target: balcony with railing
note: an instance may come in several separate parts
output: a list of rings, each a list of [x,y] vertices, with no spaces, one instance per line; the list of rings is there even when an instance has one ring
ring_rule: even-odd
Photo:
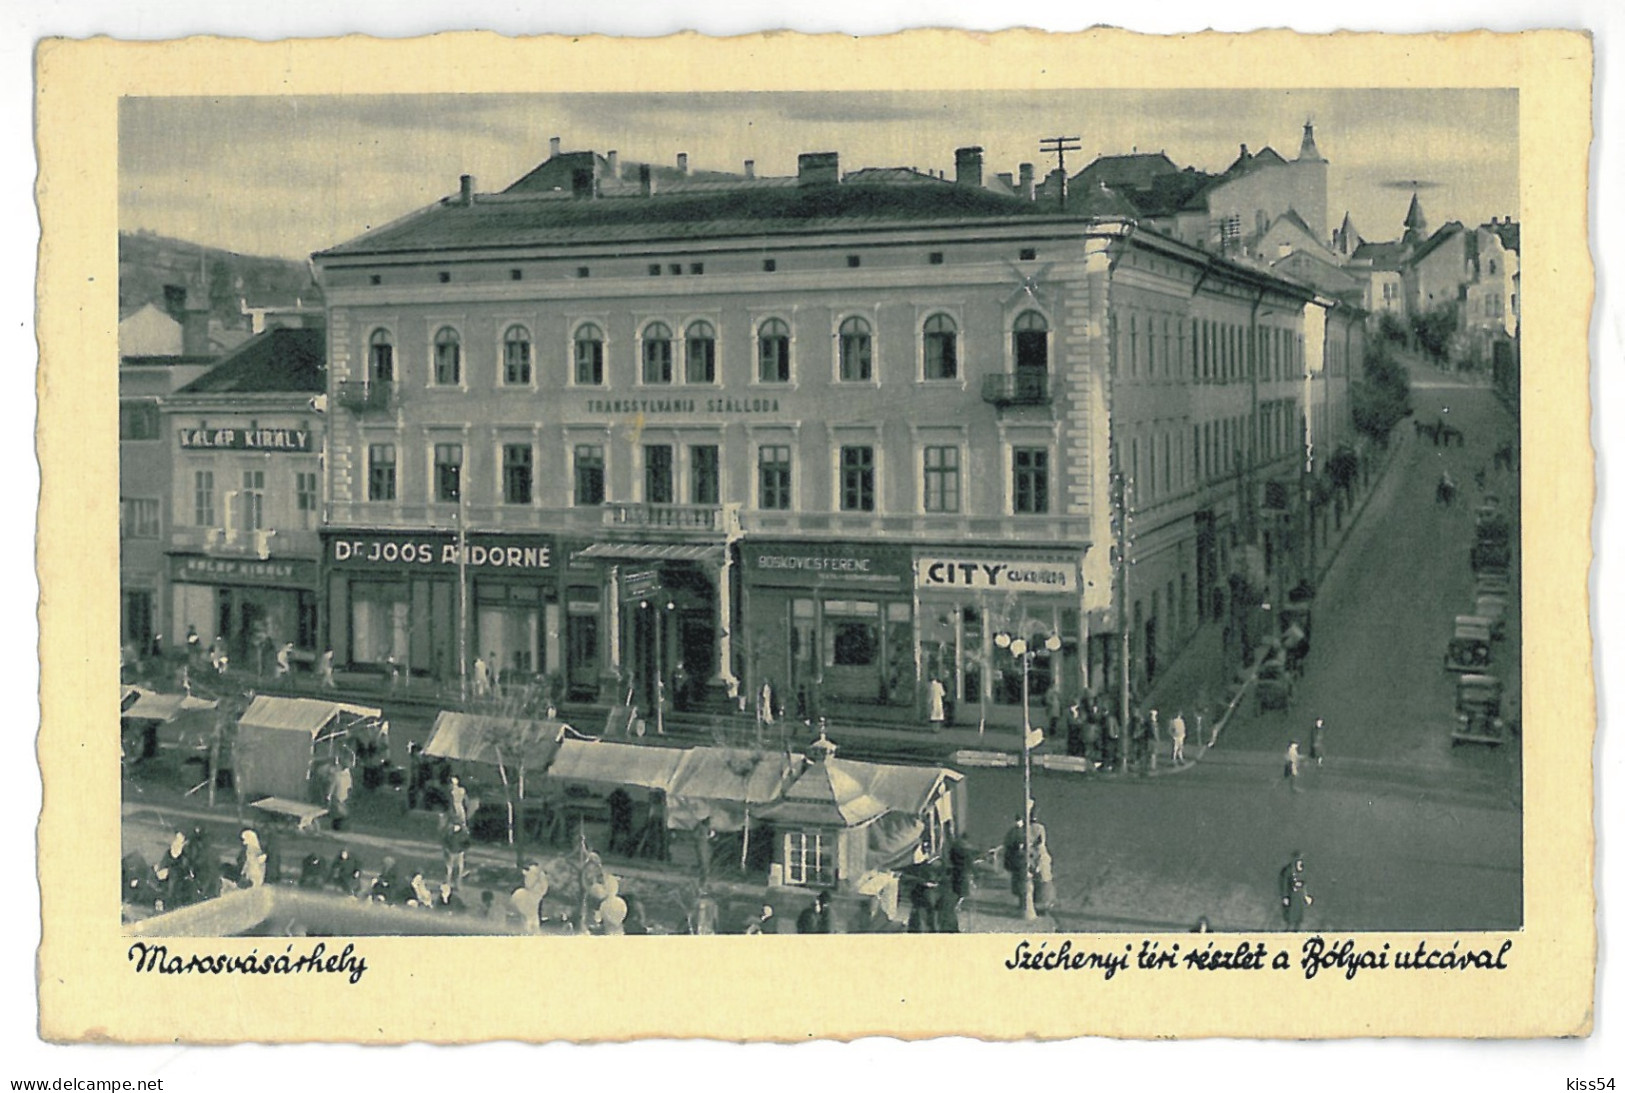
[[[387,412],[395,405],[396,391],[395,383],[387,381],[357,380],[340,380],[337,385],[334,399],[339,405],[355,413]]]
[[[622,529],[631,531],[669,533],[686,537],[719,537],[730,540],[739,536],[739,506],[735,504],[713,505],[607,502],[602,505],[601,526],[606,529]]]
[[[1048,372],[1038,371],[1019,371],[1014,373],[1000,373],[985,377],[982,390],[982,400],[998,407],[1013,406],[1048,406],[1051,402]]]
[[[247,530],[217,527],[183,527],[173,527],[169,540],[169,549],[181,552],[199,552],[210,556],[267,560],[273,557],[286,558],[318,555],[320,551],[319,533],[313,529],[278,529],[262,528]]]

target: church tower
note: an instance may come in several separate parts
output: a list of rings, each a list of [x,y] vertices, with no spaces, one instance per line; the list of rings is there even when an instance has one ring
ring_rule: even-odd
[[[1290,164],[1293,177],[1293,191],[1292,206],[1314,232],[1316,239],[1325,244],[1330,238],[1327,208],[1327,184],[1328,162],[1320,153],[1315,141],[1312,120],[1306,120],[1297,158]]]

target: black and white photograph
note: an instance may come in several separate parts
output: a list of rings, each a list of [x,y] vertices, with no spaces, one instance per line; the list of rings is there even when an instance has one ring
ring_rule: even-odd
[[[1518,115],[1516,90],[1283,90],[124,98],[119,113],[119,340],[124,911],[135,934],[1060,932],[1510,930],[1522,925]]]
[[[41,1028],[48,1039],[134,1042],[603,1040],[607,1038],[1588,1036],[1596,970],[1590,770],[1596,713],[1586,587],[1592,498],[1585,381],[1584,36],[1152,39],[1105,29],[1069,38],[917,31],[896,39],[498,39],[56,42],[38,52],[41,222]],[[80,387],[87,346],[116,357],[116,381]]]

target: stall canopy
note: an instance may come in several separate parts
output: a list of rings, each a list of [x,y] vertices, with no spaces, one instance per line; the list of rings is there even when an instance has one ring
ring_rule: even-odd
[[[762,817],[779,823],[815,827],[857,827],[867,824],[868,862],[869,868],[895,868],[937,856],[962,811],[962,775],[950,769],[861,762],[831,757],[809,764],[799,779],[786,790],[783,800],[761,811]]]
[[[184,714],[216,709],[218,702],[182,694],[161,694],[140,690],[135,700],[121,712],[121,717],[127,719],[148,720],[167,723]]]
[[[496,766],[505,764],[510,770],[524,770],[542,773],[554,758],[569,726],[559,720],[525,720],[443,711],[437,717],[424,751],[425,755],[456,761]]]
[[[781,796],[786,785],[797,776],[807,759],[800,754],[705,747],[688,749],[674,775],[672,788],[668,795],[667,825],[673,829],[690,830],[706,823],[717,832],[740,831],[746,826],[747,812],[752,814]]]
[[[315,699],[257,695],[239,719],[234,753],[234,774],[240,792],[251,799],[270,795],[301,801],[308,796],[311,764],[321,746],[331,748],[334,740],[356,727],[377,727],[383,717],[380,709]]]
[[[797,779],[786,788],[781,798],[763,807],[760,812],[761,818],[789,825],[845,828],[862,826],[887,813],[887,807],[869,793],[861,783],[832,759],[808,762]]]
[[[686,753],[680,750],[613,742],[566,739],[560,745],[549,772],[550,777],[559,781],[639,788],[668,794]]]

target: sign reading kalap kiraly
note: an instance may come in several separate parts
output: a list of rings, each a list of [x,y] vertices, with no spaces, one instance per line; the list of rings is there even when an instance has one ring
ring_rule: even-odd
[[[948,559],[921,557],[916,562],[916,587],[922,590],[969,590],[1055,594],[1077,593],[1079,586],[1077,563],[1070,562],[1034,561],[994,557]]]

